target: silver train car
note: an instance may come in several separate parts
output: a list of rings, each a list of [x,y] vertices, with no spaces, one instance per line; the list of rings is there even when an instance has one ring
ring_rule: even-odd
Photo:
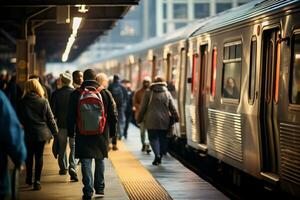
[[[297,197],[300,197],[300,20],[300,0],[257,0],[244,5],[194,23],[162,37],[152,39],[87,65],[111,75],[117,73],[132,81],[134,90],[140,86],[143,77],[149,76],[153,78],[157,75],[163,76],[167,81],[180,113],[180,120],[176,132],[176,137],[185,139],[187,145],[195,150],[217,159],[241,171]]]

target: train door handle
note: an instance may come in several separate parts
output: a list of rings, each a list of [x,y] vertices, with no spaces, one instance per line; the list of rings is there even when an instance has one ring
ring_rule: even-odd
[[[255,94],[255,99],[258,99],[258,91],[256,91]]]

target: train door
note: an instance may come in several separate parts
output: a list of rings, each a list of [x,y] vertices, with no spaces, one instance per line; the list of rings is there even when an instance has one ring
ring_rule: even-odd
[[[185,91],[186,83],[185,79],[186,75],[186,69],[185,71],[186,65],[186,50],[183,48],[182,48],[180,53],[179,70],[179,86],[178,88],[179,92],[179,96],[178,98],[179,102],[178,102],[179,104],[178,109],[179,107],[180,121],[180,131],[182,135],[184,135],[186,134],[186,130],[185,113],[185,108],[184,110],[185,104]]]
[[[285,67],[289,68],[289,74],[284,74],[280,77],[282,81],[280,92],[280,96],[279,109],[281,114],[279,118],[280,128],[280,175],[282,186],[285,185],[284,189],[291,193],[295,194],[296,196],[300,197],[300,170],[299,166],[300,160],[300,114],[300,29],[294,31],[291,38],[291,43],[287,43],[283,42],[281,44],[285,50],[283,55],[285,56],[284,60],[290,59],[290,65]],[[289,80],[289,84],[283,84],[285,80]],[[287,52],[289,52],[292,54],[287,54]],[[290,49],[291,51],[287,51]]]
[[[277,43],[279,36],[279,28],[273,28],[263,31],[262,52],[263,52],[262,59],[261,95],[260,119],[261,131],[262,168],[262,174],[267,180],[275,183],[279,180],[278,175],[278,154],[277,150],[278,146],[278,123],[277,110],[278,106],[276,90],[278,86],[277,82],[279,63],[280,53],[279,49],[281,44]]]
[[[205,102],[206,98],[205,93],[205,82],[207,63],[207,57],[208,45],[206,44],[200,46],[200,67],[199,72],[200,70],[199,77],[200,75],[199,88],[199,97],[198,102],[199,116],[200,136],[200,144],[207,144],[206,136],[205,119]]]

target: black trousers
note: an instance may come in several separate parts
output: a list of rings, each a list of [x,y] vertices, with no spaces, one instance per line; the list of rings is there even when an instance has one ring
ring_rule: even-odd
[[[26,141],[27,152],[26,167],[26,179],[28,180],[32,180],[33,162],[33,156],[35,159],[35,181],[40,181],[43,164],[43,155],[45,143],[45,141]]]
[[[124,132],[124,137],[127,138],[127,133],[129,125],[129,124],[132,120],[132,115],[133,117],[132,113],[125,113],[125,117],[126,117],[124,130],[123,134]]]

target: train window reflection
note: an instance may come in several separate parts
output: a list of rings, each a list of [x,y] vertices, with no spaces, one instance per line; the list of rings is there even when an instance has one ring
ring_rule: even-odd
[[[242,48],[241,43],[239,40],[238,42],[230,43],[224,45],[224,57],[223,61],[224,65],[223,69],[222,94],[224,98],[232,99],[236,99],[238,100],[240,96],[240,88],[241,66],[241,62]],[[229,59],[228,57],[228,53],[226,52],[229,52]]]
[[[291,96],[290,98],[292,103],[295,104],[300,104],[300,35],[296,35],[293,39],[293,62],[291,78],[292,87],[291,90]]]
[[[250,63],[249,80],[249,87],[248,91],[249,103],[252,104],[253,104],[254,100],[255,90],[255,82],[256,64],[257,48],[257,44],[256,37],[254,37],[251,42],[251,46]]]

